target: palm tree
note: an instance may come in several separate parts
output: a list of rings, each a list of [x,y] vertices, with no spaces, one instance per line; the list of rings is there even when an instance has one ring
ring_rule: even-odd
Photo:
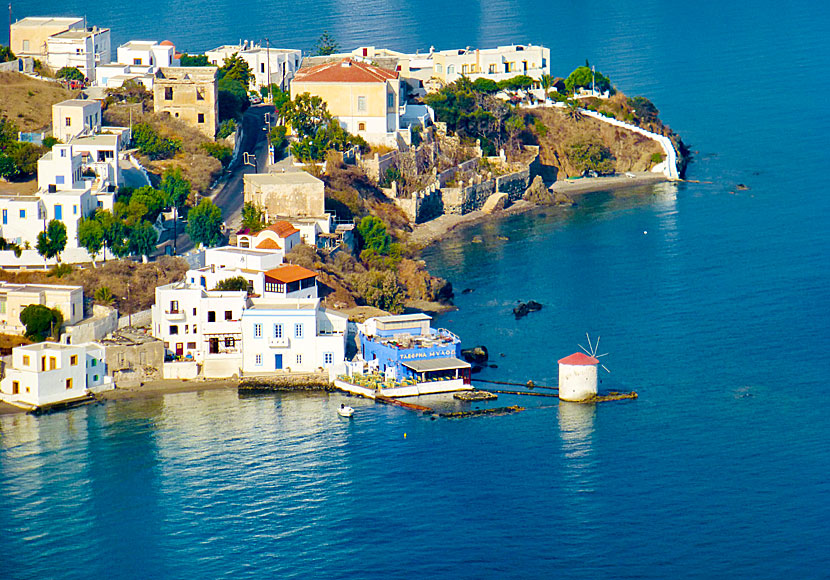
[[[567,106],[566,111],[567,116],[575,121],[579,121],[583,116],[580,106],[579,102],[575,99],[569,99],[566,103]]]

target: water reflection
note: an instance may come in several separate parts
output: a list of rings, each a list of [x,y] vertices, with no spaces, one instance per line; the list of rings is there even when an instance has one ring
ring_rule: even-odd
[[[592,441],[596,408],[596,404],[588,404],[560,402],[558,409],[558,419],[560,428],[565,471],[563,484],[567,491],[574,492],[590,492],[594,491],[593,471],[594,463]]]

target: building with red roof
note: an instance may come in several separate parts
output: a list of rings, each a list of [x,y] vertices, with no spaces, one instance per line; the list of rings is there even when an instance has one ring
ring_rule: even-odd
[[[397,132],[401,129],[400,112],[402,105],[402,82],[397,71],[389,70],[350,57],[335,61],[299,69],[291,84],[291,99],[305,93],[320,97],[327,105],[328,109],[347,131],[362,137],[371,143],[395,144]]]

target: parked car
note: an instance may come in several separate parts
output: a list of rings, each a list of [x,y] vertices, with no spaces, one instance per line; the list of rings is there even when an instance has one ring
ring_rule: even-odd
[[[262,99],[261,96],[255,93],[250,93],[249,96],[249,100],[252,105],[256,105],[262,103]]]

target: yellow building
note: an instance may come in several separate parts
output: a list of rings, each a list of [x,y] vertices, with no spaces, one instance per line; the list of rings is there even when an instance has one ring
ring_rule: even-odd
[[[398,73],[349,58],[300,69],[291,83],[291,98],[295,99],[300,94],[307,93],[322,98],[327,104],[329,111],[348,132],[361,136],[369,143],[395,144],[396,134],[400,130],[401,82]]]
[[[550,49],[541,46],[529,45],[510,45],[489,49],[469,49],[438,51],[431,54],[433,65],[433,76],[446,83],[451,83],[463,76],[474,80],[478,78],[487,78],[497,82],[524,74],[538,81],[544,75],[550,75]]]
[[[18,57],[30,56],[44,61],[47,54],[47,40],[51,37],[72,30],[81,32],[84,28],[84,22],[82,18],[68,17],[59,18],[47,17],[27,17],[10,25],[11,50]]]
[[[155,112],[165,112],[198,129],[212,140],[215,136],[218,124],[217,67],[161,67],[156,74],[153,86]]]

